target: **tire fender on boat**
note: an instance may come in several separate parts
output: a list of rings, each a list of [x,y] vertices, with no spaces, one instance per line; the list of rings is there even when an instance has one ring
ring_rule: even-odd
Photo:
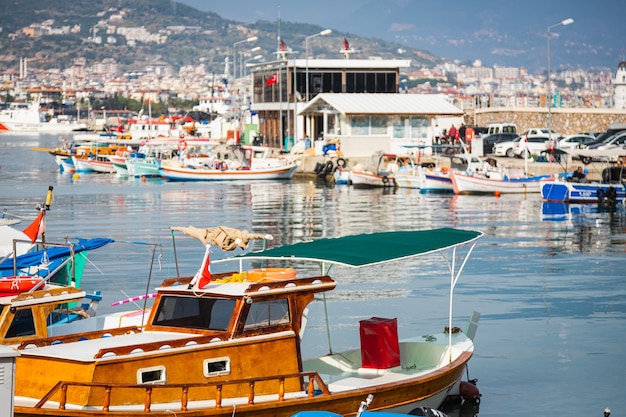
[[[346,166],[346,160],[343,158],[338,158],[336,162],[337,166],[343,168]]]
[[[596,193],[597,197],[599,200],[603,200],[606,196],[606,193],[604,189],[600,188],[599,188]]]

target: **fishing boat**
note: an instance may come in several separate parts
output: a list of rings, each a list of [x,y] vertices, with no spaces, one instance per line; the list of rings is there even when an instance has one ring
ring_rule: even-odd
[[[353,167],[350,172],[350,181],[355,188],[390,187],[396,187],[395,179],[395,174],[399,167],[395,162],[397,155],[395,154],[384,153],[383,151],[378,151],[372,155],[367,166],[358,164]]]
[[[485,169],[491,169],[495,168],[495,160],[487,160],[483,161],[477,156],[467,153],[453,153],[443,155],[449,158],[449,164],[445,165],[434,164],[423,168],[421,172],[421,183],[420,193],[432,193],[443,194],[454,193],[454,189],[450,172],[451,170],[468,172]],[[447,148],[450,149],[465,149],[461,147],[459,148]]]
[[[205,416],[290,416],[298,411],[320,409],[344,415],[354,413],[365,395],[375,394],[371,407],[376,410],[407,412],[419,406],[437,407],[459,384],[474,350],[472,339],[477,327],[477,314],[465,332],[452,326],[452,292],[481,232],[448,228],[431,230],[374,233],[319,240],[249,252],[211,262],[211,247],[241,251],[255,238],[268,242],[273,237],[222,227],[213,228],[175,227],[173,231],[197,238],[205,247],[204,257],[196,275],[165,280],[158,289],[145,326],[104,331],[100,330],[28,340],[16,345],[14,412],[16,417],[40,415],[55,416],[102,416],[135,417],[150,415]],[[398,340],[396,319],[368,318],[360,321],[360,346],[345,352],[333,352],[317,358],[304,358],[302,345],[308,305],[338,285],[327,273],[333,264],[357,268],[435,253],[443,254],[450,284],[450,315],[439,331],[424,338],[421,334]],[[242,268],[245,263],[286,261],[297,268]],[[306,275],[298,268],[310,260],[320,265],[320,274]],[[231,272],[211,272],[212,265],[233,262],[240,267]]]
[[[566,203],[603,203],[614,204],[623,202],[626,196],[626,190],[624,184],[620,182],[607,183],[601,182],[579,182],[569,181],[565,178],[561,177],[553,177],[544,179],[540,181],[540,188],[542,199],[546,201]]]
[[[509,169],[501,174],[497,172],[493,172],[488,174],[480,173],[471,173],[456,171],[452,171],[451,176],[452,182],[455,194],[493,194],[516,193],[540,193],[540,181],[550,177],[549,175],[529,176],[523,174],[522,170]]]
[[[115,173],[116,169],[106,155],[99,154],[97,155],[74,155],[71,157],[75,172],[84,172],[107,173]]]
[[[227,151],[223,153],[213,150],[200,156],[191,154],[187,151],[187,147],[183,145],[179,155],[168,160],[161,161],[161,174],[166,179],[176,181],[221,181],[244,180],[270,180],[289,179],[293,177],[299,164],[298,159],[289,159],[285,157],[274,157],[270,155],[270,149],[264,147],[235,145],[229,146]]]

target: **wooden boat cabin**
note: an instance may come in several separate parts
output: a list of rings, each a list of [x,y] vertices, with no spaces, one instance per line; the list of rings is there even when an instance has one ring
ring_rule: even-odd
[[[90,294],[70,286],[57,286],[48,284],[44,289],[28,292],[24,292],[10,295],[5,293],[0,298],[0,344],[7,345],[17,345],[30,341],[46,338],[52,333],[60,333],[63,328],[63,324],[72,321],[71,315],[86,317],[95,315],[97,305],[101,298],[100,293]],[[51,327],[56,327],[56,332],[51,332]],[[72,331],[68,327],[65,331]]]
[[[296,278],[294,269],[276,272],[291,279],[274,279],[256,275],[257,282],[242,281],[246,273],[213,274],[212,282],[201,289],[189,289],[191,278],[166,280],[159,290],[147,324],[141,333],[131,328],[118,329],[117,333],[105,330],[25,341],[18,348],[21,354],[17,359],[16,398],[25,397],[38,401],[45,397],[45,406],[90,407],[113,409],[135,403],[143,411],[146,398],[146,384],[151,385],[150,401],[153,407],[170,403],[166,408],[181,409],[181,391],[185,392],[182,403],[207,399],[207,388],[218,393],[209,395],[215,407],[219,407],[220,398],[260,396],[298,391],[305,397],[299,341],[303,311],[317,293],[333,289],[336,284],[330,277]],[[59,382],[60,376],[71,383]],[[156,389],[165,384],[170,388]],[[117,389],[132,386],[141,388]]]

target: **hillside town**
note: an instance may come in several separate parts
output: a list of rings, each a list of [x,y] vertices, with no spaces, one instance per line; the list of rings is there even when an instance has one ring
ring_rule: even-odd
[[[162,59],[131,70],[110,57],[97,61],[79,57],[56,68],[44,69],[38,64],[39,56],[24,56],[19,58],[19,68],[0,68],[0,102],[38,100],[41,104],[54,103],[54,109],[63,111],[80,108],[86,111],[94,101],[119,96],[136,100],[167,103],[172,99],[195,102],[220,92],[239,97],[240,104],[246,106],[250,99],[251,73],[249,66],[275,59],[276,51],[263,50],[257,46],[249,49],[241,47],[237,56],[232,49],[226,52],[221,73],[217,73],[199,57],[197,64],[175,67]],[[548,93],[545,70],[533,73],[524,67],[484,66],[479,58],[471,63],[448,61],[432,66],[422,66],[413,62],[409,67],[401,69],[400,93],[439,94],[462,109],[488,107],[546,107],[549,94],[553,107],[592,108],[626,108],[624,96],[616,97],[614,86],[623,82],[616,79],[615,68],[567,68],[556,65],[551,74],[553,89]],[[83,43],[101,45],[124,45],[133,48],[140,44],[164,44],[177,34],[199,34],[210,35],[215,29],[193,26],[169,26],[151,31],[144,26],[132,26],[133,11],[125,8],[110,8],[97,12],[94,24],[89,29],[78,23],[60,23],[52,19],[35,22],[5,35],[12,40],[23,38],[52,38],[69,35],[80,36]],[[397,59],[406,59],[399,49]],[[345,59],[351,58],[349,54],[344,54]],[[181,109],[169,108],[173,112]],[[341,50],[341,44],[335,50]]]

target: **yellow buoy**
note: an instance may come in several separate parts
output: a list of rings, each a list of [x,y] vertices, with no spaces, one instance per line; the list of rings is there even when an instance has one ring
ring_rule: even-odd
[[[78,173],[74,173],[73,178],[74,179],[76,180],[80,178],[80,175]]]

